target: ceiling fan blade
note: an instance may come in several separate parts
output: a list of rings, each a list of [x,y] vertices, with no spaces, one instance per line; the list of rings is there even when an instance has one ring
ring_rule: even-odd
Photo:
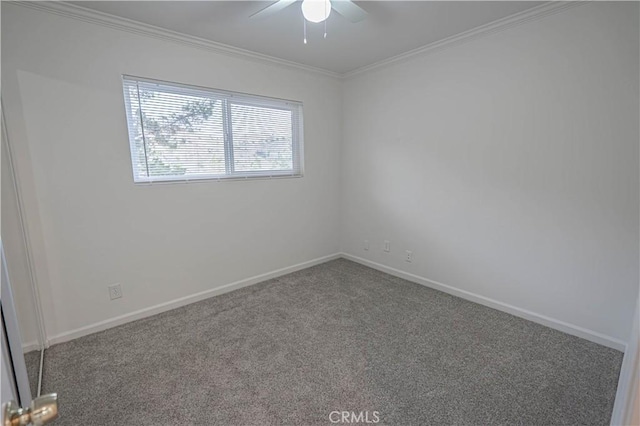
[[[331,0],[332,8],[337,12],[353,23],[359,22],[365,19],[367,15],[367,12],[359,6],[350,0]]]
[[[269,16],[282,10],[295,2],[297,0],[280,0],[270,5],[251,15],[250,18],[263,18]]]

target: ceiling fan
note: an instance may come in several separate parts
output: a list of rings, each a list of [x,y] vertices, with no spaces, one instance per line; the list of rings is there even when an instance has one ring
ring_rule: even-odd
[[[360,22],[366,18],[367,12],[350,0],[303,0],[301,7],[305,20],[316,23],[325,21],[329,16],[332,9],[353,23]],[[279,0],[252,15],[249,18],[263,18],[276,13],[297,2],[297,0]]]

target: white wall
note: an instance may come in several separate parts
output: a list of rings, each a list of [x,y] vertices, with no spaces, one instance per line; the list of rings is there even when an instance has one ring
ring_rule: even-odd
[[[25,241],[23,235],[14,183],[9,160],[9,154],[6,149],[7,145],[3,139],[1,151],[1,200],[2,210],[1,221],[2,239],[9,278],[11,285],[16,312],[23,345],[27,351],[35,349],[38,345],[38,333],[36,316],[32,292],[32,286],[26,252]]]
[[[591,3],[467,43],[341,81],[330,77],[215,53],[74,20],[2,2],[2,83],[9,133],[14,149],[49,337],[252,276],[342,251],[621,340],[627,339],[638,283],[638,4]],[[299,179],[136,186],[132,182],[120,78],[122,73],[303,101],[305,106],[305,178]],[[121,282],[125,298],[109,302],[107,284]],[[382,253],[382,240],[391,239],[392,253]],[[403,261],[405,248],[415,252],[412,264]],[[370,251],[361,250],[365,238],[372,242]]]
[[[103,27],[2,2],[2,87],[10,140],[15,147],[17,172],[20,178],[38,268],[37,277],[43,293],[43,307],[49,337],[249,277],[338,252],[339,154],[341,111],[340,81],[326,76],[221,54]],[[262,180],[238,182],[208,182],[146,186],[133,184],[121,82],[124,73],[133,75],[302,101],[305,115],[305,177],[298,179]],[[108,298],[107,284],[122,283],[124,298],[111,302]]]
[[[342,246],[344,252],[619,339],[626,342],[638,289],[639,195],[638,151],[639,131],[638,3],[594,2],[457,46],[350,78],[344,85],[343,147]],[[404,250],[414,251],[414,263],[404,262]],[[391,253],[382,252],[382,241],[391,240]],[[362,249],[365,238],[372,244],[369,252]]]

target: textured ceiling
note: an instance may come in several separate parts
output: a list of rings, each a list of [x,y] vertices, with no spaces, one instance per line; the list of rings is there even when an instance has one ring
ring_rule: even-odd
[[[87,1],[70,3],[190,35],[319,68],[339,73],[345,73],[380,61],[530,8],[543,2],[503,1],[490,2],[480,1],[459,2],[393,1],[372,1],[356,2],[370,14],[365,21],[352,23],[333,11],[327,22],[328,38],[323,40],[323,24],[308,24],[308,44],[303,44],[303,20],[299,3],[295,3],[274,15],[260,19],[250,19],[249,16],[267,6],[272,2],[250,1]]]

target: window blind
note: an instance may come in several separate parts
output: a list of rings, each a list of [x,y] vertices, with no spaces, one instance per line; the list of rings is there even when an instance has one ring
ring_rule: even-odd
[[[303,171],[302,140],[302,103],[296,102],[127,76],[123,76],[123,86],[134,180],[135,182],[178,181],[201,179],[215,179],[301,176]]]

